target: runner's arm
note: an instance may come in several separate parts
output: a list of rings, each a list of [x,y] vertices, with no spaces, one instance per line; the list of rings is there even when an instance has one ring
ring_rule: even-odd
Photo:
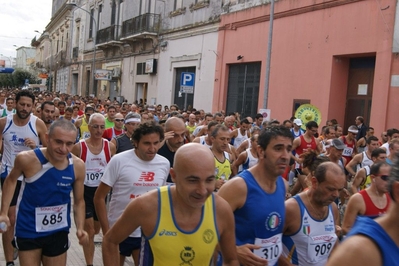
[[[220,197],[216,195],[215,200],[217,208],[216,213],[217,211],[217,218],[218,230],[220,233],[219,247],[221,251],[223,258],[223,265],[234,265],[239,266],[236,250],[235,243],[234,218],[232,211],[229,205],[225,200]]]
[[[86,171],[84,162],[80,159],[76,157],[73,157],[74,163],[75,180],[73,186],[73,195],[74,199],[73,204],[74,218],[77,232],[76,233],[79,240],[79,244],[84,245],[88,243],[88,237],[87,232],[84,231],[85,217],[85,212],[84,189],[84,180]]]
[[[352,195],[358,192],[358,189],[363,181],[366,177],[365,169],[360,169],[360,170],[356,172],[356,174],[352,183],[351,189],[351,193]]]
[[[19,153],[15,159],[14,166],[9,174],[5,179],[2,189],[1,207],[0,216],[0,222],[6,222],[8,229],[10,226],[10,224],[8,216],[8,212],[13,195],[16,187],[18,178],[23,174],[23,169],[24,165],[29,165],[30,161],[26,159],[26,153]]]
[[[357,175],[356,174],[356,173],[353,169],[355,168],[356,164],[359,164],[361,160],[361,156],[363,155],[359,154],[356,154],[358,155],[355,155],[352,159],[345,167],[346,170],[353,176]]]
[[[358,192],[357,194],[353,195],[349,200],[345,210],[344,217],[342,224],[342,231],[344,235],[348,233],[354,224],[357,216],[363,213],[362,209],[364,208],[364,203],[362,197]]]
[[[101,182],[96,191],[94,197],[93,201],[94,203],[96,213],[101,226],[102,231],[104,235],[106,234],[109,229],[109,224],[107,214],[105,199],[107,195],[111,189],[111,187],[106,184],[102,182]]]

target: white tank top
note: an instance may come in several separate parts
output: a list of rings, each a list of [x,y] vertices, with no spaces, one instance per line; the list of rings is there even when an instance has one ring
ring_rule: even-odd
[[[289,258],[291,263],[301,266],[307,265],[325,265],[337,239],[335,232],[335,227],[334,218],[331,205],[328,208],[328,216],[323,220],[317,220],[310,216],[301,198],[298,195],[294,197],[297,201],[301,212],[301,224],[298,231],[294,234],[289,236],[283,236],[283,252],[284,256]]]
[[[103,138],[102,147],[102,151],[96,155],[92,153],[86,143],[86,140],[83,139],[79,141],[81,150],[80,158],[85,162],[86,170],[86,176],[84,181],[84,185],[90,187],[97,187],[100,183],[106,167],[111,158],[111,154],[109,145],[109,141]]]
[[[237,136],[234,140],[234,142],[233,146],[237,149],[240,145],[241,143],[247,139],[248,139],[247,131],[244,132],[244,135],[242,135],[240,129],[238,129],[237,132]]]
[[[40,142],[36,127],[36,123],[37,117],[33,115],[30,115],[29,121],[26,125],[22,126],[16,126],[13,120],[14,115],[7,115],[5,127],[3,131],[3,153],[1,170],[2,176],[9,174],[14,165],[14,161],[17,154],[23,151],[27,151],[32,149],[29,147],[25,146],[24,142],[26,138],[31,138],[35,143],[38,147]],[[17,179],[22,181],[22,176]]]
[[[243,170],[248,169],[253,166],[257,164],[258,160],[258,158],[255,158],[252,154],[250,148],[248,148],[247,150],[246,148],[247,155],[247,159],[243,166]]]
[[[374,163],[373,162],[367,155],[366,151],[362,152],[362,159],[361,163],[357,165],[357,171],[366,166],[370,166]]]
[[[200,136],[200,144],[205,146],[209,148],[211,148],[211,145],[209,145],[205,142],[207,141],[205,140],[207,135],[205,136]]]

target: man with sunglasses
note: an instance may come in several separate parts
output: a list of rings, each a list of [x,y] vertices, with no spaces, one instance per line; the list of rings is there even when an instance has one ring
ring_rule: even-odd
[[[374,220],[369,218],[359,217],[355,225],[351,230],[347,238],[337,248],[330,257],[326,265],[328,266],[339,265],[371,265],[375,266],[390,265],[398,265],[399,257],[399,246],[398,241],[399,229],[398,225],[399,217],[399,207],[398,203],[399,197],[399,162],[396,161],[390,173],[389,180],[385,181],[388,185],[388,190],[392,199],[390,207],[385,215]],[[381,177],[385,178],[384,173]]]
[[[369,187],[355,194],[350,198],[345,211],[342,229],[344,234],[348,233],[355,223],[357,216],[365,216],[374,219],[386,213],[390,204],[390,197],[388,193],[388,180],[391,168],[386,162],[380,162],[373,164],[370,168],[371,183]]]
[[[121,113],[117,113],[115,116],[114,121],[114,126],[110,128],[105,129],[104,133],[103,134],[103,138],[105,138],[109,140],[109,141],[125,132],[123,130],[124,122],[124,118],[122,114]]]
[[[86,262],[87,265],[93,265],[94,252],[95,248],[94,243],[94,236],[99,233],[100,225],[94,205],[93,199],[98,186],[105,171],[105,169],[111,158],[115,153],[115,146],[107,140],[102,138],[105,128],[105,120],[104,116],[98,113],[96,113],[90,116],[88,127],[90,134],[89,138],[80,140],[79,142],[75,144],[71,152],[76,156],[80,158],[84,161],[86,168],[86,173],[84,181],[85,218],[85,230],[88,234],[89,240],[87,244],[83,245],[83,249]]]

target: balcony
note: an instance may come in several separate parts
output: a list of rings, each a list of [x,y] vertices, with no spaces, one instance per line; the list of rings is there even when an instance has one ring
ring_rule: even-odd
[[[160,23],[160,15],[158,14],[148,13],[141,15],[125,21],[123,22],[122,27],[121,40],[128,40],[132,41],[135,39],[141,39],[153,36],[157,36],[158,34]]]
[[[113,25],[111,26],[97,31],[96,42],[96,46],[102,47],[113,46],[117,46],[123,43],[119,41],[119,25]]]
[[[73,47],[73,52],[72,50],[73,58],[73,59],[77,59],[78,58],[79,48],[80,47]]]

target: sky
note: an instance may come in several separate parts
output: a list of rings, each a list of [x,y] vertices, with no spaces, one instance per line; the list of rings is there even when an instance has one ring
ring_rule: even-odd
[[[7,62],[8,60],[3,56],[16,58],[16,48],[22,46],[30,47],[31,40],[36,36],[37,38],[41,35],[33,31],[37,30],[43,32],[47,24],[50,22],[52,5],[52,0],[2,0],[0,11],[1,24],[0,25],[0,58]],[[18,47],[14,47],[15,44]]]

